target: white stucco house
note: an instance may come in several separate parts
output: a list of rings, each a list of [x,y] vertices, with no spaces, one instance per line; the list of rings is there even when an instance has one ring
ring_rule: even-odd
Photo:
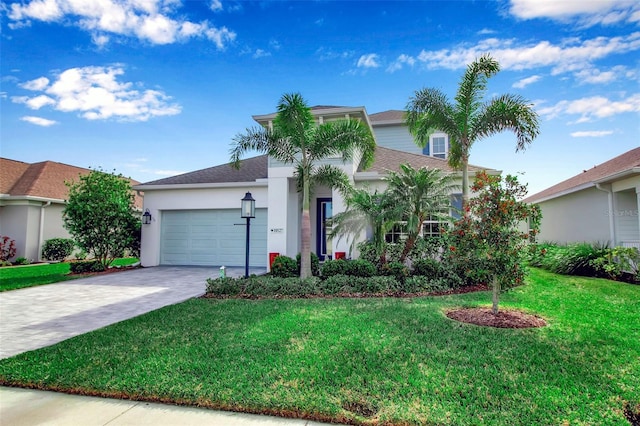
[[[550,241],[559,243],[590,242],[604,243],[614,246],[640,247],[640,218],[638,213],[640,208],[640,148],[635,148],[542,191],[527,198],[523,201],[539,205],[542,211],[541,231],[538,241]]]
[[[92,170],[52,161],[45,161],[34,163],[28,163],[0,157],[0,235],[9,237],[16,242],[16,257],[24,257],[34,261],[41,260],[42,245],[47,240],[53,238],[71,238],[68,232],[63,225],[62,214],[68,194],[68,189],[64,182],[78,181],[80,176],[90,173]],[[136,204],[139,208],[142,204],[141,198],[136,196]],[[133,185],[140,182],[131,181]]]
[[[251,220],[250,235],[250,266],[265,267],[269,265],[269,254],[276,253],[294,257],[300,252],[300,221],[301,205],[293,176],[293,167],[273,161],[265,155],[244,159],[238,171],[226,164],[142,184],[133,188],[144,192],[144,210],[148,209],[152,217],[151,223],[142,227],[141,261],[143,266],[175,265],[240,266],[245,264],[245,222],[240,216],[240,201],[248,191],[256,201],[256,218]],[[311,109],[318,123],[348,117],[358,119],[370,126],[377,143],[375,162],[368,170],[362,170],[357,163],[342,164],[339,158],[325,160],[339,166],[346,172],[355,186],[366,186],[373,189],[384,189],[385,184],[382,179],[388,170],[398,170],[400,164],[407,163],[416,168],[425,166],[455,173],[447,164],[448,138],[446,134],[435,133],[424,150],[416,145],[403,120],[404,111],[388,111],[369,115],[364,107],[315,106]],[[322,259],[341,253],[348,253],[350,243],[345,239],[337,241],[330,238],[328,225],[332,216],[345,209],[344,199],[337,191],[320,186],[313,192],[311,203],[312,250]],[[269,127],[277,114],[253,115],[254,120],[261,125]],[[495,170],[471,166],[470,174],[483,170],[498,174]],[[424,232],[437,228],[425,223]]]

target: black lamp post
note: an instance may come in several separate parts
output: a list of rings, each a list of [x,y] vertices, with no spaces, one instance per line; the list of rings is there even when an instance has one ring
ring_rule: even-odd
[[[245,278],[248,277],[249,265],[250,239],[250,219],[255,217],[255,201],[252,197],[251,193],[247,192],[241,200],[241,217],[246,219],[246,243],[245,266]]]

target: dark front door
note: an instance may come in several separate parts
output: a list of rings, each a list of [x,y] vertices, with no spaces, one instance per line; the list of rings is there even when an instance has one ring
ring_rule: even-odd
[[[317,224],[316,228],[317,242],[316,252],[320,260],[331,259],[332,257],[332,240],[330,235],[332,227],[332,198],[317,198]]]

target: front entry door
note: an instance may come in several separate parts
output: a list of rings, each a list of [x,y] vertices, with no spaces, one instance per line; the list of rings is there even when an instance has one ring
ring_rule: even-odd
[[[316,225],[317,232],[317,254],[320,260],[322,261],[326,259],[332,259],[332,241],[331,237],[332,223],[332,198],[317,198],[317,227]]]

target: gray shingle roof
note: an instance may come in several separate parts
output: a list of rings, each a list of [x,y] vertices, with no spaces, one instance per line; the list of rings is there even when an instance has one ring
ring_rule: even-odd
[[[369,114],[369,118],[372,124],[374,125],[379,122],[386,122],[393,121],[393,122],[397,121],[404,122],[405,111],[399,110],[387,110],[389,111],[384,111],[377,113]]]
[[[267,171],[268,167],[267,158],[267,154],[242,160],[241,160],[239,169],[236,169],[229,163],[187,173],[175,176],[144,183],[144,185],[160,185],[183,184],[218,183],[253,182],[258,179],[267,178]]]
[[[524,199],[525,202],[532,203],[544,199],[552,198],[566,192],[590,183],[596,184],[594,182],[604,178],[636,167],[640,167],[640,147],[626,152],[614,158],[596,166],[568,179],[550,187],[529,197]]]

